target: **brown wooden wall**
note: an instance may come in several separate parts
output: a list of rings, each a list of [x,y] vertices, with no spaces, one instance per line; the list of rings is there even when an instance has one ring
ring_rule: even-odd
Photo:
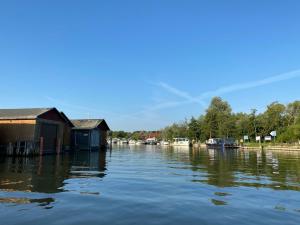
[[[61,152],[63,144],[64,136],[64,128],[65,124],[64,123],[59,121],[55,121],[43,119],[37,119],[37,121],[35,133],[35,141],[40,143],[40,142],[42,135],[42,128],[43,124],[55,125],[57,126],[57,130],[56,145],[59,149],[51,149],[51,151],[47,150],[48,151],[44,151],[47,149],[40,149],[40,145],[38,146],[37,147],[42,154],[47,154],[52,153]]]
[[[58,112],[54,109],[51,110],[45,113],[38,117],[38,118],[48,120],[55,121],[59,122],[66,123],[66,122],[62,117],[59,112]]]
[[[6,144],[10,142],[23,141],[32,141],[34,140],[35,130],[36,121],[34,120],[1,120],[0,123],[0,144]]]
[[[72,128],[67,124],[65,124],[64,127],[63,143],[64,150],[65,149],[67,149],[71,147],[72,141],[71,137],[72,133]]]

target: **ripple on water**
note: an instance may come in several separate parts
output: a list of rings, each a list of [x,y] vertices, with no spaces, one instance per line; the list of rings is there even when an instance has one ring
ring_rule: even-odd
[[[209,224],[224,224],[289,225],[300,225],[300,156],[296,154],[271,153],[251,151],[238,151],[198,150],[146,147],[141,146],[134,148],[122,147],[114,149],[110,152],[83,152],[56,157],[31,158],[16,161],[11,158],[0,159],[0,222],[6,225],[18,224],[27,225],[35,224],[39,220],[47,225],[114,224],[126,225],[137,224],[149,225],[156,224],[188,225]]]

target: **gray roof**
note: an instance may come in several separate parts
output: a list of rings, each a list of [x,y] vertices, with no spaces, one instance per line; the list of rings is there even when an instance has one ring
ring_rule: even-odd
[[[24,108],[22,109],[0,109],[0,120],[5,120],[22,119],[35,119],[39,116],[53,109],[54,108]]]
[[[109,131],[109,128],[106,123],[105,120],[101,119],[81,119],[79,120],[72,120],[70,121],[74,124],[75,128],[73,129],[94,129],[98,127],[101,123],[105,123],[105,125]]]

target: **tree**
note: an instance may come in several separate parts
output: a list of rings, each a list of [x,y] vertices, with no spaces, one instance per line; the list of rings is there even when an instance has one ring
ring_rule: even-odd
[[[193,140],[198,141],[200,138],[201,133],[201,129],[197,120],[193,117],[192,117],[188,125],[188,136],[190,140]]]
[[[244,113],[239,113],[235,115],[235,117],[236,131],[234,136],[240,138],[241,138],[245,135],[247,135],[251,136],[250,132],[251,130],[251,123],[250,116]]]
[[[141,132],[139,131],[135,131],[137,132],[133,132],[130,138],[133,140],[138,141],[136,140],[141,140]]]
[[[264,125],[264,135],[268,135],[271,131],[276,131],[279,133],[283,131],[285,108],[285,106],[284,105],[277,102],[273,102],[268,106],[266,111],[264,114],[264,120],[265,118]]]
[[[291,125],[295,124],[300,117],[300,101],[295,101],[292,103],[288,104],[286,108],[286,112],[287,126],[291,126]]]
[[[229,104],[225,101],[224,101],[219,97],[214,97],[212,100],[210,105],[206,112],[205,121],[206,122],[210,137],[225,137],[229,136],[234,126],[232,116],[232,110]]]

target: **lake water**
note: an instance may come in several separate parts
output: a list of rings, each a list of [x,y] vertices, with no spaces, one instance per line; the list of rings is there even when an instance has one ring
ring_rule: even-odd
[[[15,158],[6,157],[0,159],[0,217],[1,225],[20,224],[24,225],[43,224],[49,225],[70,224],[112,224],[140,225],[157,224],[187,225],[198,224],[252,224],[281,225],[300,224],[300,153],[288,153],[230,150],[226,151],[214,150],[196,150],[180,148],[162,148],[151,146],[140,147],[115,147],[111,151],[96,153],[88,153],[82,152],[61,156],[51,156],[32,158]]]

